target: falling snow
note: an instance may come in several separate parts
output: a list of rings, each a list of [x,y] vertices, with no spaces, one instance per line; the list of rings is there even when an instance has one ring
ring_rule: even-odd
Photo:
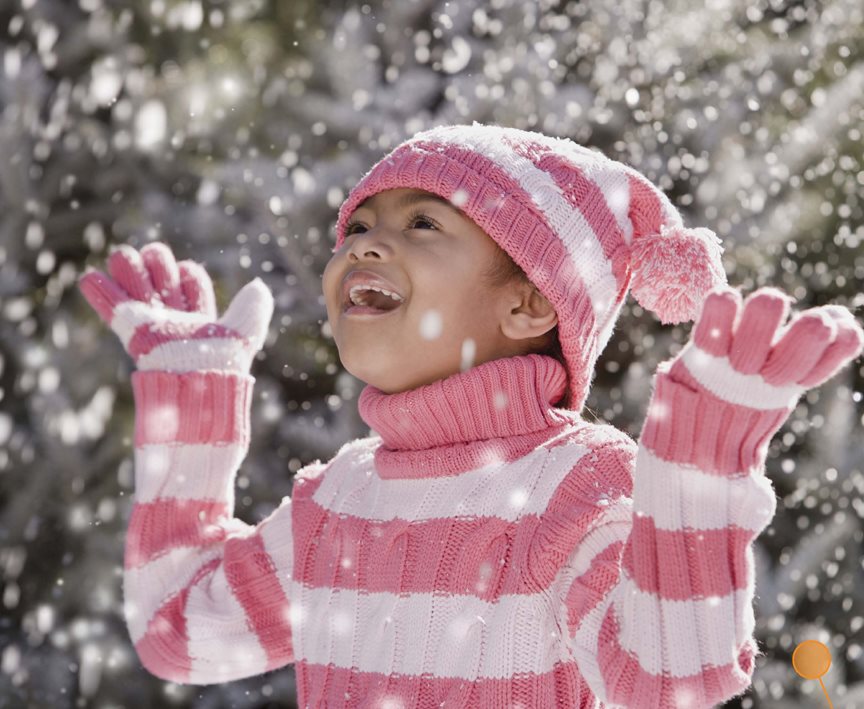
[[[313,461],[328,461],[346,441],[370,435],[356,411],[362,382],[343,368],[328,320],[320,276],[330,256],[336,210],[360,177],[385,151],[424,127],[477,120],[565,136],[633,166],[665,190],[690,225],[711,227],[724,242],[723,263],[730,282],[745,292],[773,284],[795,297],[794,309],[835,302],[864,313],[864,163],[860,154],[864,127],[864,18],[860,2],[667,3],[470,0],[347,3],[209,2],[191,0],[109,3],[99,0],[21,0],[0,12],[0,96],[3,154],[0,174],[0,480],[0,695],[15,705],[221,707],[296,706],[294,669],[202,688],[162,682],[142,669],[124,624],[123,547],[133,494],[170,454],[153,454],[135,471],[132,362],[74,288],[86,266],[103,268],[110,246],[164,240],[180,257],[198,261],[213,276],[220,307],[251,278],[259,275],[275,295],[276,310],[263,351],[251,365],[255,382],[250,449],[236,478],[235,516],[258,524],[291,492],[295,474]],[[754,545],[756,638],[760,649],[751,689],[725,707],[824,707],[823,689],[791,672],[791,652],[804,639],[818,639],[832,650],[832,668],[822,679],[835,706],[864,706],[864,363],[860,360],[805,397],[768,447],[766,470],[778,498],[777,514]],[[640,435],[656,367],[686,345],[690,326],[664,327],[629,299],[598,366],[584,416]],[[435,309],[417,320],[426,347],[442,343],[448,324]],[[182,425],[167,407],[142,424],[166,431]],[[477,360],[477,342],[465,337],[456,356],[466,370]],[[352,633],[353,617],[330,619],[339,633]],[[453,632],[486,624],[481,616],[467,616]],[[509,502],[522,508],[531,492],[514,488]],[[301,604],[291,604],[291,623],[307,621]],[[475,591],[485,592],[492,568],[484,568]],[[380,706],[403,707],[400,698],[384,696]],[[462,207],[472,195],[461,189],[452,201]],[[341,566],[353,572],[356,559],[345,555]]]

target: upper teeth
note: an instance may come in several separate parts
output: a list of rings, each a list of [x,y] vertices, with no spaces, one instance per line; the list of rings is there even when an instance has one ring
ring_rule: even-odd
[[[398,294],[379,287],[368,285],[356,285],[351,288],[349,292],[349,296],[352,303],[356,305],[358,304],[357,299],[358,293],[361,291],[373,290],[384,294],[401,303],[404,299]]]

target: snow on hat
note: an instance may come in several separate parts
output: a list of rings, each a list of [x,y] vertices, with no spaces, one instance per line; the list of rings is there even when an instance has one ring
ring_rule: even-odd
[[[634,169],[572,141],[514,128],[476,123],[469,125],[445,125],[419,132],[384,156],[363,176],[339,208],[334,254],[344,243],[346,222],[361,201],[379,192],[400,187],[426,190],[450,200],[507,252],[556,311],[561,349],[567,365],[568,389],[562,407],[580,412],[586,400],[596,361],[609,341],[628,288],[640,305],[656,314],[664,325],[695,319],[708,292],[726,281],[719,238],[708,228],[684,228],[681,216],[665,194]]]

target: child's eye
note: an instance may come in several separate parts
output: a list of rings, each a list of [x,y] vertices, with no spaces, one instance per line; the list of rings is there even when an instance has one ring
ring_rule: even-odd
[[[437,228],[436,224],[429,218],[422,214],[412,215],[409,219],[409,224],[415,224],[424,222],[431,226],[433,229]]]
[[[438,228],[436,223],[425,215],[421,213],[417,213],[409,215],[407,223],[410,225],[414,225],[425,222],[430,227],[434,230]],[[361,222],[351,222],[346,225],[345,230],[346,236],[353,234],[355,227],[365,227]]]

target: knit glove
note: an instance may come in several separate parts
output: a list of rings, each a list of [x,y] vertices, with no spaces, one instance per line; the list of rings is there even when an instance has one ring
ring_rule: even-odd
[[[861,353],[864,343],[864,331],[848,309],[835,305],[817,306],[795,314],[784,327],[792,298],[772,286],[758,289],[743,301],[739,291],[724,285],[714,289],[705,299],[690,340],[676,357],[659,365],[654,392],[643,434],[662,458],[726,473],[743,473],[764,462],[769,441],[793,411],[802,393],[825,382]]]
[[[273,295],[258,277],[247,283],[236,295],[221,318],[217,318],[215,298],[211,279],[201,265],[189,260],[177,262],[169,248],[163,243],[155,242],[144,246],[139,252],[126,244],[112,249],[107,265],[110,276],[96,269],[89,269],[79,280],[79,287],[84,297],[104,321],[118,336],[139,370],[157,370],[177,372],[208,370],[230,371],[248,374],[253,357],[262,348],[273,311]]]

